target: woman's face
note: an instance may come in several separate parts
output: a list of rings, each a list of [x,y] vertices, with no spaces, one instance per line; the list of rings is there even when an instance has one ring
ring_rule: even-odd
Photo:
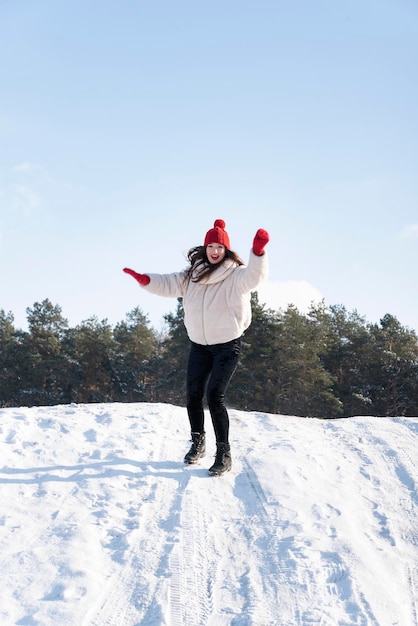
[[[216,264],[220,262],[224,259],[225,255],[225,248],[222,244],[212,243],[207,245],[206,250],[207,258],[211,264]]]

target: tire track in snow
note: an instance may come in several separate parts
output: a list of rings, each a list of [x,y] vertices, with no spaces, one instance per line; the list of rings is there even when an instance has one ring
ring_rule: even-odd
[[[170,626],[177,626],[191,625],[196,626],[207,626],[213,614],[214,608],[213,594],[214,566],[210,556],[214,553],[213,537],[209,531],[207,518],[205,510],[199,503],[197,491],[201,486],[202,478],[191,478],[181,498],[181,504],[178,534],[178,540],[169,557],[169,569],[171,573],[170,584]]]
[[[406,576],[411,592],[412,605],[411,610],[413,623],[418,625],[418,595],[417,574],[416,569],[412,566],[408,564],[406,567]]]
[[[234,472],[221,478],[208,477],[206,470],[196,469],[179,502],[179,521],[178,540],[169,556],[170,584],[170,626],[273,626],[274,622],[269,619],[263,594],[254,593],[252,584],[253,566],[245,559],[246,549],[240,546],[249,543],[248,536],[242,532],[242,504],[233,494],[236,477]],[[243,605],[240,614],[235,612],[238,588],[238,604]],[[258,497],[263,498],[258,490]]]

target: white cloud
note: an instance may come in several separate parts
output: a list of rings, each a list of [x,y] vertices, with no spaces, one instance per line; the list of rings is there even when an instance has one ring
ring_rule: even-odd
[[[29,162],[23,162],[12,167],[8,170],[0,172],[0,213],[6,215],[14,214],[19,216],[28,217],[32,215],[42,206],[46,192],[50,184],[50,178],[45,168]]]
[[[322,301],[323,297],[321,293],[317,288],[305,281],[290,281],[278,282],[266,281],[257,289],[259,298],[259,302],[274,310],[285,309],[291,304],[295,305],[301,313],[307,313],[312,303],[317,303]]]
[[[17,184],[12,186],[11,191],[12,198],[11,209],[27,216],[31,215],[35,209],[37,209],[41,204],[41,197],[35,190],[28,185],[22,184]]]
[[[405,226],[401,232],[400,234],[401,238],[406,239],[418,239],[418,223],[414,223],[416,224],[410,224]]]
[[[11,172],[14,174],[29,174],[31,175],[35,173],[42,172],[43,168],[35,164],[28,162],[22,162],[12,167],[11,168]]]

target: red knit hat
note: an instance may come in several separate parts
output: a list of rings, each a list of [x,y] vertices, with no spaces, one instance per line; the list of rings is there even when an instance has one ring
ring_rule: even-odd
[[[230,249],[230,242],[228,234],[225,230],[226,223],[221,219],[216,219],[214,223],[214,227],[207,232],[205,238],[204,242],[204,246],[206,246],[213,243],[217,243],[224,246],[225,248]]]

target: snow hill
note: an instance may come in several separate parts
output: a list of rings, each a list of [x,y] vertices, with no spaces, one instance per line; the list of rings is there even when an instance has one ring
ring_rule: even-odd
[[[323,420],[231,411],[232,472],[218,479],[207,475],[215,447],[211,423],[207,422],[209,455],[197,466],[184,466],[182,459],[190,443],[185,409],[166,404],[138,404],[99,404],[0,409],[1,457],[0,482],[0,624],[28,626],[315,626],[417,626],[418,552],[417,485],[418,418],[360,418]]]

